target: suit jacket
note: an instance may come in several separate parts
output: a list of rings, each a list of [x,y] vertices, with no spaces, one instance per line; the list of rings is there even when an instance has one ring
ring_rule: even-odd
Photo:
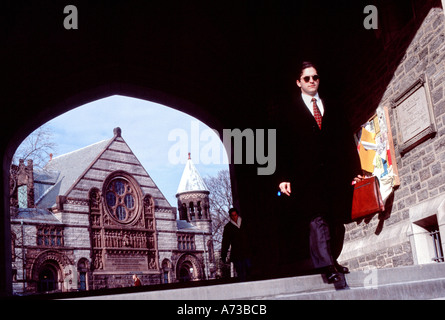
[[[322,99],[324,108],[321,131],[313,116],[305,105],[300,92],[296,92],[290,101],[284,103],[280,109],[280,117],[277,121],[277,160],[276,183],[287,181],[291,182],[292,193],[290,198],[291,206],[299,216],[310,218],[320,215],[347,223],[351,212],[353,187],[350,185],[354,177],[361,173],[359,158],[353,138],[353,134],[348,123],[346,115],[339,104]]]
[[[224,262],[226,259],[229,247],[231,248],[230,255],[230,261],[233,262],[239,261],[249,257],[249,246],[248,235],[246,229],[246,224],[245,219],[243,219],[239,228],[229,221],[224,227],[222,243],[221,248],[221,257]]]

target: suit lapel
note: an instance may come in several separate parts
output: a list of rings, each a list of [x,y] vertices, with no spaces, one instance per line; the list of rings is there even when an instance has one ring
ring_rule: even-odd
[[[294,97],[295,107],[295,108],[299,110],[295,110],[296,114],[300,115],[303,119],[301,119],[301,122],[306,124],[310,124],[311,127],[316,126],[314,127],[318,128],[318,125],[314,117],[304,102],[302,98],[301,93]],[[326,114],[327,116],[326,109],[327,111],[325,101],[323,98],[322,101],[324,109],[324,113],[322,119],[322,130],[321,128],[322,131],[326,122]]]
[[[321,99],[322,103],[323,103],[324,113],[322,119],[322,129],[323,131],[323,127],[324,129],[329,115],[328,108],[326,107],[326,103],[324,99]]]

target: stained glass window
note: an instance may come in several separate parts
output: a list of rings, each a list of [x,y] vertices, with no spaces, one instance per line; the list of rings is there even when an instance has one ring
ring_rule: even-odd
[[[112,180],[108,185],[106,189],[106,201],[109,211],[115,219],[124,222],[131,220],[134,214],[133,214],[136,208],[135,204],[136,202],[136,197],[137,197],[131,184],[127,179],[119,177]]]

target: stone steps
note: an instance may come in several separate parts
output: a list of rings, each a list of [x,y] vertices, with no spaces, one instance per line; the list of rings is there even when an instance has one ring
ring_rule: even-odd
[[[326,283],[324,277],[319,274],[276,279],[214,285],[165,290],[146,291],[99,296],[88,296],[80,299],[135,300],[305,300],[386,300],[445,299],[445,263],[424,265],[409,266],[387,269],[375,269],[364,271],[355,271],[345,275],[344,282],[335,285]]]

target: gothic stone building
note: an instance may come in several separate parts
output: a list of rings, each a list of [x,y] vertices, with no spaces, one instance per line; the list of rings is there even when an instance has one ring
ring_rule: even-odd
[[[33,169],[32,161],[20,161],[19,165],[11,167],[11,212],[14,292],[20,294],[42,292],[87,290],[133,286],[132,274],[137,274],[144,285],[214,278],[215,269],[210,214],[208,204],[208,191],[190,159],[183,174],[177,196],[179,205],[189,213],[177,220],[176,209],[170,205],[122,137],[120,128],[116,128],[112,138],[54,158],[41,170]]]

